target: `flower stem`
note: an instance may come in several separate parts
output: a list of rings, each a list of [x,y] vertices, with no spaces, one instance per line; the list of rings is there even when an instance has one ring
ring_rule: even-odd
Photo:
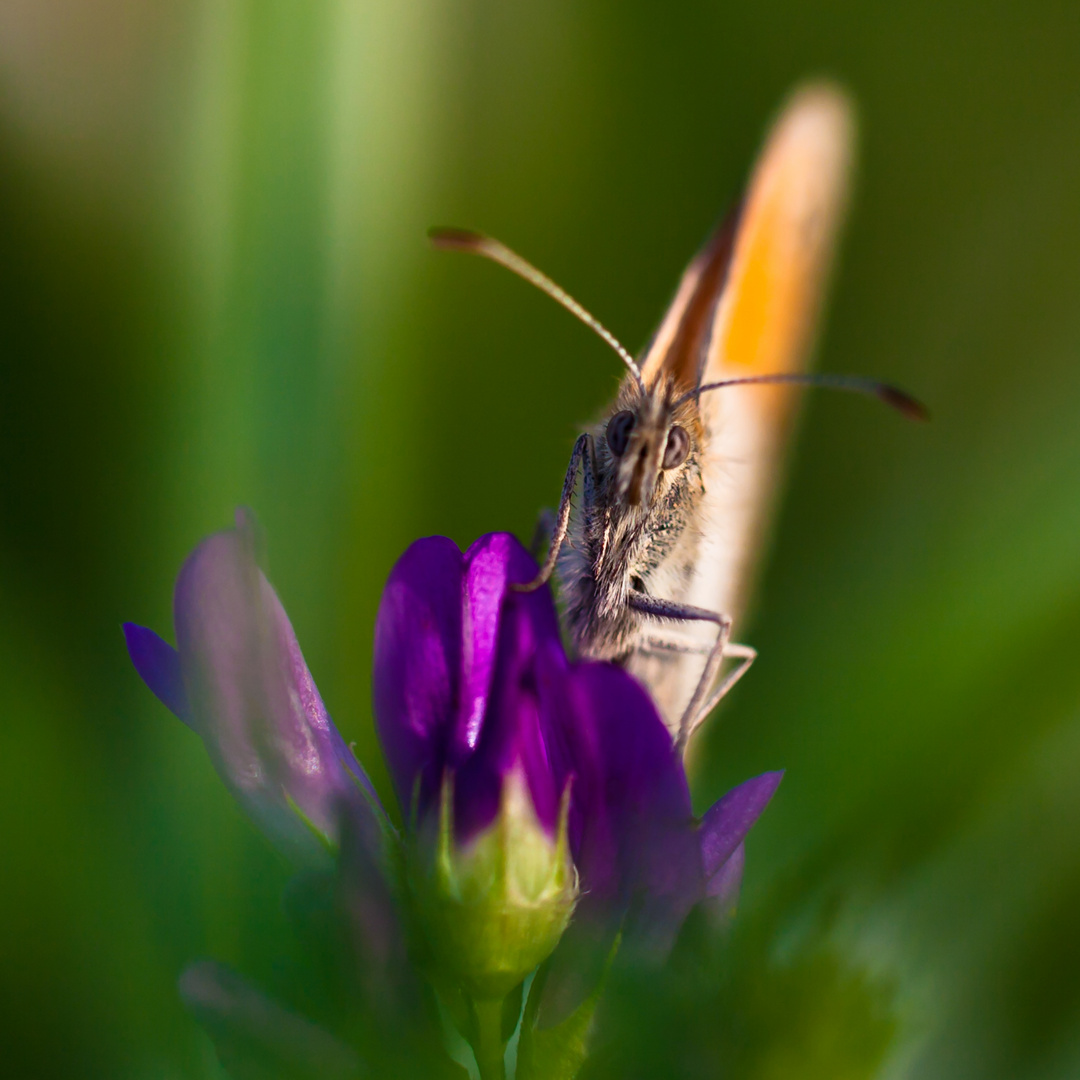
[[[475,1021],[475,1040],[472,1044],[481,1080],[505,1080],[505,1044],[503,1038],[503,1001],[499,999],[473,999],[473,1006]]]

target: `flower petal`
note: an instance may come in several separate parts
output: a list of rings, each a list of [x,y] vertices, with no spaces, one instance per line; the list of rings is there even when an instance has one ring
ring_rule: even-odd
[[[536,563],[515,537],[506,532],[484,535],[471,545],[465,555],[465,587],[461,698],[449,763],[452,768],[478,745],[494,674],[502,609],[509,583],[523,583],[533,579],[538,569]],[[514,594],[515,602],[528,613],[534,625],[536,640],[559,640],[558,620],[549,589],[543,588],[529,594]]]
[[[738,898],[745,862],[745,845],[741,842],[731,855],[712,876],[707,883],[706,896],[712,906],[725,913],[733,911]]]
[[[385,1022],[401,1021],[409,1009],[415,1010],[420,994],[413,969],[409,963],[401,907],[391,885],[393,874],[391,866],[395,854],[390,848],[397,840],[372,827],[370,816],[360,815],[350,808],[342,817],[342,834],[335,883],[335,899],[348,952],[348,976],[357,981],[367,1009],[376,1012]]]
[[[315,1080],[348,1080],[362,1076],[361,1063],[353,1050],[329,1033],[270,999],[227,966],[211,961],[201,961],[189,966],[180,977],[179,988],[183,1001],[211,1036],[223,1064],[234,1076],[275,1078],[284,1075]]]
[[[573,674],[588,715],[575,734],[588,735],[577,739],[574,757],[576,771],[575,811],[586,818],[581,824],[581,870],[584,889],[606,891],[610,885],[607,875],[616,868],[619,888],[661,897],[695,889],[702,875],[696,845],[690,841],[692,817],[690,796],[683,766],[651,699],[637,681],[620,669],[608,664],[581,664]],[[602,836],[595,829],[600,820],[607,824]],[[599,844],[615,844],[614,850],[603,851]]]
[[[255,820],[290,854],[317,858],[321,847],[316,832],[332,843],[337,835],[338,800],[343,799],[370,813],[376,797],[368,779],[329,718],[280,601],[256,565],[248,529],[220,532],[203,541],[183,565],[177,581],[174,608],[180,659],[191,708],[192,724],[202,737],[219,773]]]
[[[572,707],[564,710],[564,733],[573,767],[571,817],[571,841],[583,892],[569,930],[553,956],[539,1011],[539,1025],[547,1028],[565,1019],[594,987],[621,927],[625,929],[624,946],[655,955],[665,953],[686,914],[705,892],[700,849],[694,828],[689,791],[681,759],[648,693],[627,673],[611,664],[584,663],[571,670]]]
[[[384,590],[376,622],[373,677],[373,701],[377,730],[405,819],[410,820],[417,794],[423,807],[436,800],[445,762],[446,746],[458,705],[462,650],[462,610],[464,559],[454,543],[445,537],[430,537],[412,543],[394,567]]]
[[[508,583],[532,580],[536,564],[513,536],[499,532],[479,538],[463,556],[449,539],[435,536],[415,542],[395,565],[384,592],[377,619],[374,664],[374,705],[378,731],[405,817],[422,816],[437,803],[444,774],[466,770],[455,789],[465,798],[457,820],[459,836],[470,835],[490,821],[498,810],[500,777],[516,763],[527,742],[529,761],[536,758],[538,736],[535,719],[529,722],[529,695],[520,696],[504,678],[501,683],[505,700],[497,709],[490,706],[498,663],[518,673],[509,678],[515,685],[540,640],[558,641],[558,619],[548,589],[531,594],[508,594]],[[556,800],[540,780],[540,774],[523,761],[544,821],[553,825]],[[524,617],[510,643],[500,631],[507,596]],[[499,717],[499,730],[484,736],[488,714]]]
[[[712,892],[712,879],[721,872],[773,796],[783,776],[782,770],[763,774],[746,781],[726,794],[711,807],[703,817],[699,831],[704,871]]]
[[[537,675],[537,653],[553,644],[543,636],[549,631],[542,616],[538,623],[532,598],[509,593],[503,606],[494,675],[486,702],[487,718],[480,727],[479,744],[454,772],[454,824],[458,843],[465,843],[493,821],[499,809],[504,786],[511,773],[518,771],[523,775],[535,816],[553,840],[556,834],[562,794],[567,777],[559,759],[553,758],[548,742],[550,728],[544,721]]]
[[[181,666],[178,652],[152,630],[133,623],[123,623],[123,630],[130,658],[139,675],[154,694],[171,712],[187,725],[191,725],[190,709],[184,684]]]

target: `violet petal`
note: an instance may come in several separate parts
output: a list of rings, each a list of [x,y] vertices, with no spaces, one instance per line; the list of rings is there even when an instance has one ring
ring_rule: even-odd
[[[151,691],[171,712],[187,725],[191,727],[191,715],[178,652],[152,630],[133,623],[123,623],[123,630],[129,655],[136,670]]]
[[[681,759],[644,688],[620,669],[608,664],[581,664],[573,674],[592,720],[595,743],[579,740],[577,784],[594,789],[575,792],[575,804],[588,802],[611,826],[604,839],[617,842],[616,862],[622,887],[662,896],[693,889],[701,877],[697,846],[686,842],[692,821],[690,795]],[[611,856],[585,844],[580,867],[585,889],[602,882]],[[583,842],[595,823],[587,820],[583,826]]]
[[[711,807],[703,817],[699,831],[704,871],[707,880],[711,880],[731,857],[771,799],[783,776],[782,770],[763,774],[746,781],[726,794]]]
[[[733,909],[737,901],[742,879],[745,861],[745,843],[740,843],[729,857],[709,879],[706,888],[706,896],[719,910],[726,911]]]
[[[430,537],[414,542],[395,564],[383,593],[376,621],[373,676],[373,703],[378,734],[406,821],[411,818],[416,794],[425,805],[436,797],[441,778],[447,731],[457,702],[461,652],[463,559],[454,542],[442,537]]]
[[[343,815],[340,851],[335,883],[335,904],[340,917],[348,954],[346,963],[349,977],[357,980],[366,1008],[376,1013],[387,1023],[403,1022],[407,1013],[418,1011],[422,997],[415,971],[409,963],[405,929],[403,925],[401,905],[391,883],[394,878],[390,862],[394,854],[388,850],[388,837],[379,830],[372,829],[370,819],[350,809]]]
[[[689,792],[681,760],[650,697],[636,681],[614,665],[587,662],[570,671],[574,707],[565,710],[564,734],[573,764],[571,824],[571,842],[583,892],[570,927],[553,956],[539,1012],[541,1026],[551,1026],[566,1018],[592,989],[632,904],[635,912],[626,942],[649,955],[661,955],[670,945],[684,916],[705,892],[700,850],[694,829]]]
[[[413,543],[393,568],[380,605],[376,629],[373,696],[377,727],[403,812],[412,825],[434,805],[445,774],[466,770],[455,789],[465,798],[456,817],[458,836],[470,834],[491,820],[497,810],[502,775],[521,758],[543,820],[553,828],[556,801],[545,773],[528,765],[544,755],[536,720],[527,718],[536,707],[509,685],[521,679],[520,667],[544,638],[558,639],[558,619],[548,590],[512,596],[513,605],[525,614],[512,648],[500,630],[508,583],[529,581],[536,573],[536,564],[513,536],[503,533],[480,537],[463,556],[448,538],[430,537]],[[501,683],[504,700],[497,709],[490,707],[497,662],[518,673]],[[484,734],[489,715],[498,717],[498,730]]]

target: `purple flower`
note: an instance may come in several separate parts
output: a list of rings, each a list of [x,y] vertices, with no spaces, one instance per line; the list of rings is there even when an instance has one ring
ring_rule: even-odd
[[[767,774],[732,791],[709,812],[700,830],[694,818],[682,760],[646,691],[629,674],[611,664],[567,662],[549,591],[521,594],[508,589],[509,583],[532,580],[536,565],[511,535],[495,534],[479,539],[463,556],[448,539],[435,537],[413,543],[392,571],[380,608],[376,630],[374,688],[376,722],[409,833],[418,839],[420,873],[435,877],[454,852],[470,854],[493,829],[504,828],[508,789],[515,793],[515,806],[534,823],[533,851],[546,842],[549,861],[565,838],[578,882],[576,912],[549,979],[551,1023],[572,1009],[594,984],[621,926],[646,949],[665,950],[691,906],[715,892],[730,898],[738,885],[742,839],[779,783],[779,774]],[[537,876],[554,872],[542,858]]]
[[[162,703],[200,735],[220,776],[251,817],[288,855],[303,862],[320,861],[337,841],[339,802],[352,803],[369,816],[375,796],[368,778],[332,723],[305,662],[283,606],[255,562],[253,524],[246,514],[238,511],[236,528],[211,535],[194,550],[179,572],[174,595],[176,650],[148,628],[129,623],[123,627],[130,655],[139,674]]]
[[[497,1002],[554,951],[546,973],[539,1019],[547,1025],[568,1014],[593,989],[621,931],[623,946],[663,956],[690,908],[701,901],[730,909],[741,877],[744,837],[774,792],[781,774],[768,773],[729,792],[699,822],[694,818],[682,760],[644,687],[613,664],[567,661],[550,592],[518,593],[509,585],[533,579],[537,566],[507,533],[484,536],[462,554],[450,540],[434,537],[414,543],[393,568],[379,609],[374,654],[374,717],[405,822],[404,836],[395,839],[365,774],[328,717],[281,603],[255,562],[252,522],[240,513],[236,527],[203,540],[180,570],[174,600],[177,649],[143,626],[124,625],[134,667],[163,703],[201,736],[217,770],[253,819],[288,853],[302,861],[324,861],[345,840],[342,881],[352,895],[351,924],[378,971],[405,962],[401,920],[416,918],[428,950],[425,968],[440,986],[463,989],[472,1003]]]

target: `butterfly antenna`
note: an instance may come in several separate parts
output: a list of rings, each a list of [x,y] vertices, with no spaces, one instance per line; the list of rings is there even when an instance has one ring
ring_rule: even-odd
[[[640,369],[634,359],[615,337],[589,312],[555,282],[499,241],[471,231],[451,228],[434,228],[429,231],[429,237],[434,245],[441,249],[462,251],[486,257],[515,273],[538,288],[564,307],[602,338],[621,358],[644,396],[646,391]]]
[[[738,377],[702,385],[681,397],[675,402],[676,406],[697,397],[704,392],[731,386],[746,385],[770,385],[783,384],[819,387],[857,393],[878,398],[910,419],[926,422],[930,419],[929,410],[914,397],[893,385],[872,379],[854,376],[823,374],[782,373],[756,376]]]

